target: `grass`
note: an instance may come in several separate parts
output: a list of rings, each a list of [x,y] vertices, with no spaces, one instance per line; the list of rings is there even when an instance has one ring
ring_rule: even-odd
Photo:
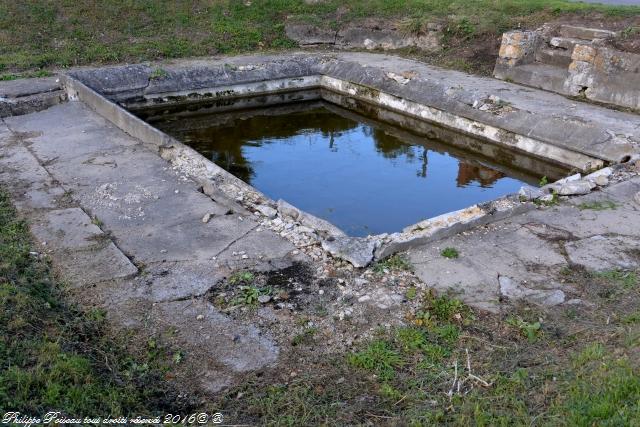
[[[447,247],[442,250],[440,254],[444,257],[450,259],[454,259],[459,257],[459,253],[457,249],[452,247]]]
[[[178,407],[176,395],[166,383],[165,375],[171,367],[165,362],[173,356],[171,351],[151,342],[140,345],[142,351],[135,356],[126,350],[125,339],[112,336],[106,328],[104,312],[97,310],[84,312],[67,302],[65,295],[51,275],[47,262],[32,249],[28,229],[25,223],[18,219],[6,193],[0,188],[0,412],[19,411],[24,414],[39,415],[53,409],[72,416],[160,414],[165,411],[185,409]]]
[[[600,272],[596,272],[592,273],[592,276],[612,284],[620,286],[624,288],[629,289],[637,286],[638,282],[638,277],[636,273],[632,271],[627,271],[619,270],[613,269],[615,270],[608,270]]]
[[[15,74],[20,72],[92,64],[146,61],[160,59],[295,48],[295,44],[285,36],[284,25],[287,18],[316,23],[335,28],[344,23],[368,17],[397,18],[407,32],[419,32],[426,21],[441,21],[445,29],[445,50],[459,42],[485,37],[492,39],[507,29],[528,26],[532,27],[566,14],[588,16],[599,13],[609,16],[632,16],[639,13],[640,8],[574,3],[562,0],[353,0],[347,4],[337,0],[307,4],[299,0],[265,0],[249,2],[238,0],[153,1],[105,0],[99,3],[62,0],[41,1],[27,0],[16,2],[0,2],[0,73]],[[341,6],[341,15],[335,14]]]
[[[373,271],[377,273],[383,273],[386,271],[411,271],[412,267],[410,261],[403,255],[399,254],[395,254],[385,259],[377,262],[372,266]]]
[[[587,202],[582,203],[577,207],[581,210],[592,210],[599,211],[608,210],[612,210],[617,208],[617,204],[609,200],[605,201],[601,201]]]
[[[573,332],[555,333],[560,317],[542,319],[537,311],[524,307],[503,320],[496,316],[495,323],[485,315],[476,313],[454,297],[427,292],[419,295],[421,307],[408,319],[413,325],[380,329],[371,337],[346,354],[323,355],[302,365],[308,374],[291,378],[287,372],[276,378],[255,378],[223,396],[215,403],[227,411],[228,419],[249,424],[272,425],[360,425],[553,426],[633,426],[640,417],[640,367],[636,356],[638,341],[626,343],[625,336],[614,323],[596,327],[594,321],[603,315],[595,310],[582,311],[572,322],[582,322],[579,338],[571,339]],[[629,314],[620,317],[622,325],[629,331],[640,332],[637,308],[633,303],[623,309],[617,305],[610,306]],[[420,312],[429,314],[429,322],[419,322]],[[626,298],[636,295],[632,287],[626,290]]]

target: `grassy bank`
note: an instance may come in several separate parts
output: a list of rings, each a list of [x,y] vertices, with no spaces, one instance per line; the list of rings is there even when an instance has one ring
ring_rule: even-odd
[[[223,408],[228,420],[255,425],[377,425],[534,426],[637,426],[640,418],[640,313],[637,307],[640,300],[640,286],[637,273],[606,272],[592,275],[579,270],[567,270],[561,279],[598,294],[597,306],[553,309],[543,312],[538,308],[524,306],[500,315],[476,312],[451,297],[413,292],[406,297],[422,299],[421,309],[407,315],[407,326],[380,329],[375,337],[362,343],[351,352],[330,357],[321,356],[301,366],[299,360],[306,359],[324,343],[310,335],[296,345],[285,368],[271,374],[255,376],[240,387],[231,390],[216,403],[216,407]]]
[[[78,310],[68,302],[58,283],[53,280],[48,264],[32,249],[28,229],[25,223],[18,219],[6,193],[0,189],[0,414],[10,411],[18,411],[26,415],[41,416],[48,411],[59,411],[70,417],[91,416],[150,415],[181,408],[176,396],[163,377],[169,368],[165,362],[163,351],[147,343],[136,344],[144,350],[133,358],[124,348],[124,339],[114,337],[107,332],[103,313],[96,311],[85,313]]]
[[[332,0],[308,6],[300,0],[206,0],[184,1],[154,0],[106,0],[102,1],[36,0],[12,1],[0,0],[0,75],[69,66],[141,61],[148,60],[293,48],[295,44],[285,36],[284,24],[287,19],[310,21],[329,26],[335,26],[368,17],[404,18],[410,28],[418,28],[422,22],[436,19],[446,24],[445,52],[451,57],[448,62],[454,67],[468,68],[469,64],[460,63],[447,48],[473,46],[473,40],[490,40],[493,51],[500,33],[507,29],[523,26],[532,26],[561,17],[582,17],[596,20],[611,17],[626,17],[639,14],[640,8],[590,5],[557,0],[355,0],[348,3]]]

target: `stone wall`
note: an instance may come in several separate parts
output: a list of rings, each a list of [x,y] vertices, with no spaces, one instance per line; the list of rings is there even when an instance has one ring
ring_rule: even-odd
[[[625,52],[614,48],[611,43],[619,35],[611,31],[563,25],[559,29],[546,26],[534,31],[515,30],[504,34],[494,73],[495,77],[506,80],[585,99],[640,111],[640,55],[632,52]]]
[[[566,92],[573,95],[582,95],[588,99],[596,101],[640,110],[640,55],[627,52],[622,52],[606,46],[596,46],[576,45],[572,54],[572,61],[569,67],[569,74],[565,83]]]
[[[286,33],[288,37],[297,42],[302,47],[310,47],[327,46],[342,49],[393,50],[405,48],[416,48],[420,50],[429,52],[439,50],[441,45],[442,27],[439,23],[427,23],[420,31],[409,31],[405,29],[406,25],[399,21],[395,22],[372,19],[368,19],[358,22],[348,24],[338,29],[332,29],[306,23],[290,22],[286,24]]]

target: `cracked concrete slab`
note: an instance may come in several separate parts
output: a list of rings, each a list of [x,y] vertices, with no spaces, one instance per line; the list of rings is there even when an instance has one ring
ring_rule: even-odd
[[[29,211],[33,210],[53,208],[57,207],[57,201],[64,193],[64,189],[58,185],[25,147],[19,144],[6,127],[4,132],[0,132],[0,182],[7,184],[15,202],[18,207]]]
[[[61,274],[65,281],[69,283],[71,287],[81,287],[99,282],[123,278],[130,277],[138,273],[138,270],[120,250],[112,242],[108,242],[103,247],[77,251],[53,251],[50,255],[56,268]]]
[[[93,224],[85,212],[78,208],[68,208],[70,209],[52,210],[47,212],[42,219],[38,220],[31,226],[31,230],[35,238],[54,248],[76,250],[82,250],[99,246],[102,237],[106,237],[100,228]]]
[[[544,305],[561,304],[574,290],[554,279],[562,269],[571,265],[578,265],[590,271],[600,271],[618,268],[635,270],[640,264],[640,232],[637,226],[640,222],[640,210],[633,202],[640,180],[636,177],[591,194],[569,199],[556,206],[538,209],[411,250],[407,253],[419,278],[443,292],[453,292],[466,302],[478,308],[496,311],[502,306],[501,297]],[[460,254],[458,259],[446,259],[439,252],[446,247],[455,247]],[[614,205],[595,203],[614,200]]]
[[[615,269],[619,269],[628,270],[640,267],[640,238],[625,236],[612,236],[596,235],[587,238],[565,244],[566,253],[569,260],[572,264],[580,266],[589,271],[603,271]]]
[[[477,307],[492,311],[498,311],[500,298],[498,282],[498,276],[508,276],[523,283],[529,283],[544,280],[545,276],[540,273],[548,269],[559,269],[566,265],[564,257],[555,251],[552,244],[517,224],[502,222],[493,229],[481,228],[415,249],[408,251],[409,258],[414,266],[417,276],[426,283],[441,291],[457,293],[464,301]],[[455,247],[459,252],[459,257],[455,259],[444,258],[439,252],[446,247]]]

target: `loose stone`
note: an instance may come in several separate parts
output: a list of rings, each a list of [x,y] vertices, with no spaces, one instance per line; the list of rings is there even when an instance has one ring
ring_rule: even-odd
[[[258,302],[262,304],[269,303],[267,302],[271,301],[271,297],[268,295],[260,295],[258,298]]]
[[[203,216],[202,221],[205,225],[206,224],[209,222],[213,214],[207,213]]]

